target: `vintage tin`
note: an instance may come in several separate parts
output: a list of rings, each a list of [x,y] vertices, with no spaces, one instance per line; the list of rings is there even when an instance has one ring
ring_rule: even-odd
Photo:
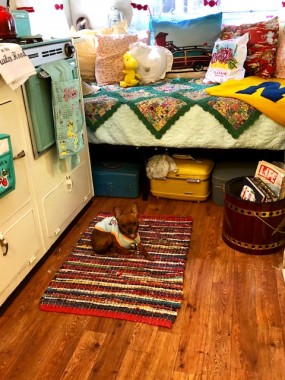
[[[240,195],[243,185],[244,177],[238,177],[226,182],[225,188],[226,192],[225,199],[225,203],[223,211],[223,228],[222,237],[225,243],[232,248],[243,253],[254,254],[271,254],[282,250],[285,246],[285,228],[284,224],[285,210],[285,199],[273,202],[258,203],[242,199]]]

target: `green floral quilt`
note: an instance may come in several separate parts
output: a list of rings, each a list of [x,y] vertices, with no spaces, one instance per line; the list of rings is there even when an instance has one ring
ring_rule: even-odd
[[[225,127],[232,137],[237,138],[258,119],[261,114],[259,111],[245,102],[238,99],[213,96],[208,95],[204,90],[209,86],[202,83],[200,79],[186,79],[174,78],[176,79],[166,80],[149,85],[139,86],[128,88],[122,88],[118,85],[111,85],[102,87],[96,94],[88,95],[84,97],[84,107],[87,126],[94,131],[109,118],[124,104],[128,105],[142,122],[157,139],[161,138],[167,130],[173,126],[175,122],[195,105],[199,106],[205,111],[211,114]]]

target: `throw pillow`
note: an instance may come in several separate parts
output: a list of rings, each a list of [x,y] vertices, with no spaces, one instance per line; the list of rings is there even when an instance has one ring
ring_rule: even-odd
[[[137,41],[137,35],[121,34],[116,35],[97,35],[97,47],[95,68],[95,72],[96,80],[98,85],[105,85],[118,83],[124,79],[123,68],[124,70],[123,56],[125,52],[129,49],[129,45]]]
[[[152,83],[165,78],[166,72],[170,70],[172,66],[173,58],[172,53],[167,49],[163,47],[159,46],[150,46],[144,43],[140,42],[135,43],[130,45],[130,54],[137,60],[138,64],[136,71],[141,77],[140,82],[144,84]]]
[[[205,78],[204,83],[222,83],[230,79],[240,79],[244,78],[245,73],[244,64],[247,54],[247,44],[249,37],[247,32],[245,35],[238,37],[234,39],[224,40],[218,39],[215,44],[212,54],[212,58],[208,69]]]
[[[75,46],[78,58],[79,65],[81,77],[84,81],[95,81],[95,70],[96,48],[96,36],[95,38],[96,32],[94,31],[86,29],[76,33],[76,37],[81,37],[81,39],[75,43]]]
[[[160,21],[152,18],[150,30],[153,31],[156,44],[167,48],[172,52],[174,58],[171,72],[181,72],[183,77],[183,72],[188,72],[188,78],[189,76],[189,72],[206,71],[211,59],[210,54],[214,46],[215,41],[219,36],[221,31],[222,17],[222,13],[217,13],[193,19],[174,21]]]
[[[285,25],[283,21],[280,25],[279,37],[277,49],[276,58],[276,66],[275,77],[285,79]]]
[[[248,49],[247,56],[245,63],[246,75],[252,75],[259,76],[263,78],[269,78],[275,75],[276,63],[276,55],[279,27],[278,16],[267,21],[259,22],[251,24],[244,24],[237,26],[225,26],[221,33],[221,39],[229,39],[249,33]]]
[[[128,27],[127,22],[125,19],[120,22],[116,24],[115,23],[112,27],[106,28],[104,28],[100,30],[100,34],[106,35],[115,34],[127,34],[128,32]]]

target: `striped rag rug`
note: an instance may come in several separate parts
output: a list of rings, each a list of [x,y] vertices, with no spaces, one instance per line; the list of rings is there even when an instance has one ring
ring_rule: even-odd
[[[91,240],[92,230],[97,222],[112,214],[105,212],[100,212],[91,222],[88,228],[82,235],[76,246],[49,284],[40,301],[40,310],[46,311],[68,313],[113,318],[150,324],[170,328],[175,321],[183,299],[183,281],[185,266],[190,244],[192,229],[192,217],[165,216],[140,216],[140,226],[139,230],[141,239],[148,252],[153,255],[154,261],[148,261],[141,255],[135,254],[123,255],[96,255],[92,249]]]

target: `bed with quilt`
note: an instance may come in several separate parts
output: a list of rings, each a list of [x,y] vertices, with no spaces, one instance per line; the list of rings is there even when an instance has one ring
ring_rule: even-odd
[[[216,14],[193,20],[187,20],[182,23],[153,23],[152,27],[155,34],[171,40],[164,41],[165,46],[147,46],[130,35],[106,36],[97,36],[97,45],[95,67],[96,80],[98,87],[84,95],[84,105],[89,143],[142,147],[186,148],[249,149],[285,151],[285,38],[284,25],[275,17],[267,21],[235,26],[225,26],[221,31],[221,14]],[[169,76],[169,68],[173,75],[175,64],[180,63],[176,59],[177,50],[180,55],[193,45],[200,44],[205,40],[212,46],[209,65],[199,79],[176,75]],[[138,85],[126,88],[119,86],[123,76],[122,56],[127,50],[138,62],[137,71],[142,79]],[[186,45],[186,41],[178,40],[181,31],[193,40]],[[159,64],[152,59],[153,55],[160,58]],[[174,46],[170,55],[169,45]],[[202,34],[211,33],[210,37]]]
[[[98,144],[124,145],[142,147],[203,148],[229,149],[234,148],[280,150],[285,150],[285,101],[282,89],[285,83],[282,79],[280,84],[277,79],[263,80],[252,76],[241,81],[228,81],[222,85],[204,85],[200,79],[181,79],[177,78],[166,80],[149,85],[138,86],[126,89],[116,85],[102,86],[98,92],[84,97],[84,105],[88,134],[89,143]],[[280,94],[280,99],[270,99],[272,91]],[[252,98],[250,105],[248,98]]]

